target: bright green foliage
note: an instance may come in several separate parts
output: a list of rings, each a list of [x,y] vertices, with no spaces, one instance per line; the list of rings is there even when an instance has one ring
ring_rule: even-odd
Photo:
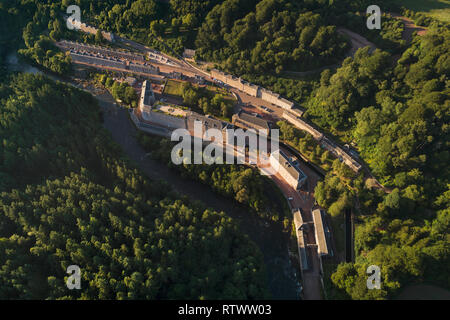
[[[185,105],[200,113],[211,115],[221,118],[227,121],[231,122],[231,116],[233,112],[234,100],[230,99],[225,99],[224,95],[220,93],[215,93],[205,88],[193,86],[190,82],[185,82],[182,87],[182,96],[184,105]]]
[[[198,50],[198,56],[206,60],[221,62],[225,69],[234,72],[259,74],[263,72],[274,72],[279,73],[284,70],[307,70],[321,65],[334,63],[346,52],[347,44],[343,37],[338,34],[334,26],[327,26],[321,16],[310,11],[303,14],[299,3],[287,0],[266,0],[260,1],[228,0],[210,10],[197,35],[196,45]]]
[[[375,93],[386,86],[386,78],[389,72],[387,68],[390,63],[389,55],[385,52],[377,50],[372,54],[369,53],[369,48],[368,47],[358,50],[354,58],[347,58],[337,72],[330,77],[328,81],[321,81],[321,87],[317,90],[309,103],[307,114],[317,118],[317,122],[323,126],[330,126],[333,128],[348,128],[353,124],[351,120],[355,111],[359,111],[363,106],[367,106],[371,104]]]
[[[355,237],[356,260],[354,264],[340,265],[332,277],[335,287],[354,299],[389,298],[395,296],[401,287],[413,282],[430,281],[442,287],[450,287],[448,266],[450,262],[449,205],[449,140],[448,125],[450,118],[448,81],[450,34],[448,30],[442,28],[414,40],[410,48],[406,50],[392,69],[385,65],[374,76],[372,91],[368,91],[356,101],[360,110],[355,113],[356,124],[352,130],[361,154],[376,175],[389,187],[386,193],[367,188],[356,180],[343,184],[342,174],[327,176],[325,180],[316,187],[316,198],[330,213],[342,207],[344,195],[348,195],[354,204],[353,209],[359,220],[356,226]],[[344,82],[347,78],[342,69],[349,63],[345,63],[330,79],[330,84],[322,83],[316,103],[310,113],[321,111],[335,99],[327,99],[326,93],[337,92],[343,96],[355,97],[354,88],[360,89],[361,83],[334,91],[333,77],[343,76]],[[370,265],[377,265],[381,267],[382,290],[375,294],[364,287],[365,269]],[[363,68],[354,74],[359,76],[365,73]]]
[[[138,96],[134,88],[130,86],[127,82],[123,82],[115,81],[106,74],[95,74],[94,79],[107,88],[110,92],[114,99],[119,100],[129,107],[137,107],[138,100]]]
[[[281,192],[269,178],[261,175],[257,169],[252,168],[242,165],[197,165],[188,164],[178,165],[174,165],[170,160],[170,150],[172,150],[174,143],[166,139],[140,134],[139,141],[147,150],[152,152],[153,157],[167,164],[172,168],[179,171],[183,177],[197,180],[210,187],[218,193],[233,199],[238,203],[244,205],[264,219],[270,219],[276,221],[280,221],[289,216],[289,210],[285,199]]]
[[[40,76],[22,74],[0,86],[0,134],[3,140],[0,146],[0,267],[0,299],[200,299],[253,299],[266,298],[267,294],[262,256],[256,246],[243,235],[234,222],[222,212],[218,213],[179,198],[167,186],[146,179],[124,159],[118,146],[112,142],[101,126],[98,106],[92,95]],[[74,264],[80,266],[82,275],[82,290],[68,290],[65,285],[66,267]]]
[[[450,41],[450,35],[448,31],[439,35],[431,33],[418,40],[401,57],[395,70],[396,77],[389,86],[393,89],[380,91],[376,94],[376,103],[378,107],[363,108],[356,116],[357,123],[354,134],[363,156],[371,165],[375,173],[403,187],[404,183],[415,184],[423,182],[422,175],[424,171],[432,173],[436,177],[444,175],[448,177],[448,125],[450,114],[450,106],[448,98],[449,91],[445,83],[445,76],[449,71],[449,59],[448,49]]]
[[[326,170],[330,169],[332,162],[331,157],[329,152],[320,146],[317,141],[313,139],[311,135],[304,132],[298,129],[292,125],[285,121],[278,121],[277,125],[280,131],[280,138],[286,143],[292,146],[312,162],[320,166]]]
[[[63,54],[57,47],[53,45],[52,40],[58,40],[67,34],[67,29],[62,19],[55,9],[54,5],[49,5],[43,4],[39,1],[26,3],[27,4],[17,1],[10,1],[0,3],[0,66],[3,56],[8,50],[15,49],[24,42],[25,49],[19,50],[20,55],[33,63],[40,65],[49,70],[58,74],[69,74],[71,67],[71,59]],[[5,41],[6,45],[1,44]]]

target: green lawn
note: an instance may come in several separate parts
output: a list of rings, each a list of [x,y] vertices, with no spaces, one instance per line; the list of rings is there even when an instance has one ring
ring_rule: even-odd
[[[450,0],[403,0],[398,3],[407,8],[415,11],[420,12],[442,21],[450,22]]]
[[[227,89],[226,91],[225,89],[215,86],[210,85],[206,86],[206,89],[211,92],[216,93],[222,94],[226,96],[228,95]]]
[[[182,97],[183,89],[183,82],[180,81],[168,80],[166,86],[165,84],[164,94],[172,95],[175,96]]]

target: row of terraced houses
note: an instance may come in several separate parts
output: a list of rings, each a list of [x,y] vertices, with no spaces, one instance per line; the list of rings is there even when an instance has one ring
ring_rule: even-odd
[[[232,75],[223,72],[216,69],[213,69],[210,76],[224,83],[249,95],[260,98],[284,109],[290,110],[294,108],[294,103],[282,97],[278,94],[254,84],[252,84]]]
[[[354,171],[359,172],[361,168],[361,164],[352,157],[348,152],[325,136],[325,135],[300,117],[303,115],[302,111],[298,109],[294,109],[294,103],[282,97],[278,94],[256,85],[245,81],[240,78],[223,72],[213,68],[211,71],[211,77],[245,93],[251,96],[257,97],[284,109],[283,118],[296,127],[312,135],[314,139],[318,141],[323,147],[330,151],[333,155],[337,157]]]

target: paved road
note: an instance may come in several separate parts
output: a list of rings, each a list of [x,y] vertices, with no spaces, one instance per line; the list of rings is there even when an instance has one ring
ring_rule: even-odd
[[[321,299],[321,295],[319,269],[319,260],[316,247],[314,233],[314,227],[312,223],[311,209],[315,201],[313,195],[313,191],[318,179],[317,175],[308,167],[302,164],[302,168],[308,176],[308,191],[304,192],[297,192],[288,186],[282,177],[276,176],[272,177],[283,192],[286,197],[293,197],[291,204],[293,208],[301,207],[305,215],[303,218],[305,222],[311,222],[311,227],[307,230],[306,238],[310,259],[311,270],[304,273],[304,299]],[[266,120],[275,121],[278,119],[282,119],[283,109],[259,98],[251,96],[234,88],[228,89],[237,96],[241,108],[243,104],[249,104],[257,107],[242,107],[248,111],[260,113],[259,107],[266,107],[273,111],[263,116]],[[178,63],[179,67],[165,66],[161,71],[169,73],[172,71],[180,71],[181,68],[184,74],[191,76],[196,75],[204,76],[207,81],[212,81],[212,79],[204,74],[205,72],[195,68],[183,60],[178,59],[165,55],[168,58]],[[371,50],[375,50],[376,46],[360,35],[344,28],[339,28],[337,32],[350,36],[352,47],[348,55],[352,57],[358,49],[366,46],[370,46]],[[148,48],[132,41],[126,40],[128,44],[139,50],[148,51]],[[366,171],[371,175],[369,169],[365,166]]]
[[[148,159],[144,159],[145,153],[135,140],[133,129],[124,110],[116,110],[113,117],[105,116],[105,125],[111,132],[114,138],[134,161],[138,163],[142,170],[148,174],[150,178],[168,180],[175,190],[182,194],[187,194],[191,197],[198,199],[199,194],[192,194],[190,183],[184,187],[180,187],[187,181],[181,181],[178,175],[174,176],[168,173],[167,168],[162,168],[160,164],[153,163]],[[285,181],[279,176],[272,176],[273,179],[283,192],[286,197],[293,197],[291,204],[293,208],[302,208],[305,214],[304,221],[312,223],[311,209],[314,203],[313,191],[318,179],[317,175],[310,169],[306,166],[302,164],[304,172],[308,175],[308,190],[303,192],[297,192],[287,185]],[[311,269],[303,274],[304,299],[321,299],[321,295],[319,269],[319,261],[315,244],[314,232],[313,223],[306,233],[306,241],[309,253]],[[274,111],[265,117],[270,117],[272,121],[282,117],[284,109],[274,105],[260,98],[251,96],[236,89],[230,87],[230,91],[234,93],[238,98],[238,102],[260,107],[266,107]],[[159,65],[161,71],[167,73],[174,71],[181,71],[186,75],[204,75],[183,61],[170,57],[171,61],[175,61],[180,64],[177,66]],[[204,189],[205,193],[200,193],[200,200],[214,208],[223,208],[231,206],[229,200],[225,201],[224,206],[216,206],[216,201],[211,202],[211,198],[205,194],[211,195],[211,191],[207,192]],[[148,51],[151,49],[129,40],[125,40],[128,44],[139,50]],[[208,76],[206,80],[213,81]],[[236,208],[228,208],[233,211]],[[270,258],[265,254],[265,258]],[[240,215],[242,218],[245,214]],[[290,283],[292,288],[293,282]],[[270,256],[272,258],[273,251]]]
[[[305,223],[310,223],[308,228],[305,232],[305,243],[309,257],[310,269],[303,272],[303,298],[306,300],[318,300],[322,299],[320,278],[320,268],[315,239],[314,228],[311,210],[313,208],[315,201],[313,194],[314,189],[320,177],[300,160],[299,162],[300,168],[308,177],[308,183],[305,190],[297,191],[293,188],[278,174],[271,177],[286,197],[291,197],[290,205],[293,209],[297,208],[301,208],[304,214],[302,218]],[[291,156],[287,150],[282,150],[289,156]]]
[[[301,207],[308,216],[303,218],[306,221],[312,221],[310,213],[314,200],[312,193],[317,182],[318,176],[310,169],[302,164],[302,169],[308,176],[308,187],[311,192],[297,192],[287,185],[284,179],[279,176],[274,176],[273,179],[283,192],[286,198],[292,197],[293,199],[291,204],[293,208]],[[251,96],[234,88],[229,90],[237,95],[239,104],[249,104],[252,106],[242,107],[248,111],[258,112],[263,115],[265,119],[274,122],[281,118],[284,111],[285,110],[268,102],[260,98]],[[304,272],[303,287],[304,292],[303,294],[305,299],[321,299],[321,292],[319,278],[319,267],[316,247],[308,248],[312,266],[311,271]],[[128,154],[132,152],[136,152],[135,142],[133,142],[134,138],[130,139],[130,135],[121,135],[116,139],[128,139],[128,141],[119,142]],[[306,236],[306,243],[314,246],[315,242],[314,233],[314,229],[311,227]],[[175,70],[180,71],[179,67],[165,66],[160,66],[160,71],[168,73]],[[254,107],[266,107],[274,112],[269,113],[261,112],[261,109]],[[112,132],[117,132],[117,127],[121,126],[115,123],[111,128]],[[198,74],[194,69],[193,74],[189,74],[185,71],[182,72],[186,75],[192,76]],[[176,190],[183,194],[185,190]],[[147,172],[143,164],[144,172]],[[173,185],[178,183],[174,180]],[[135,161],[137,157],[132,157]],[[210,81],[213,79],[205,78]]]
[[[311,192],[297,192],[287,184],[283,178],[279,175],[271,177],[282,191],[286,198],[292,197],[293,199],[291,204],[293,208],[301,207],[308,216],[304,217],[305,221],[312,221],[311,209],[315,201],[313,195],[313,191],[319,178],[315,172],[301,162],[301,168],[308,177],[308,189]],[[303,295],[305,299],[317,300],[322,298],[321,293],[319,270],[319,265],[317,251],[314,246],[315,244],[314,229],[311,227],[306,236],[306,243],[312,245],[313,247],[308,248],[312,267],[310,271],[304,273],[303,286]],[[234,93],[238,99],[239,106],[243,109],[250,112],[256,112],[262,115],[266,120],[274,122],[281,118],[284,111],[281,107],[276,106],[260,98],[251,96],[234,88],[230,88],[230,91]],[[266,107],[274,112],[270,113],[262,112],[258,107]],[[160,70],[168,73],[175,68],[170,66],[165,66],[165,70]],[[195,70],[187,68],[196,74],[200,74]],[[212,78],[206,77],[206,80],[212,81]],[[248,104],[251,106],[242,106]],[[183,74],[187,74],[185,70]],[[290,152],[284,151],[288,154]]]
[[[415,25],[414,21],[408,18],[395,13],[390,13],[392,17],[399,19],[403,22],[405,27],[404,31],[402,35],[403,39],[407,41],[409,43],[411,42],[413,33],[416,31],[419,36],[425,35],[426,34],[428,30],[427,28]]]
[[[342,28],[338,28],[338,32],[345,35],[349,37],[351,41],[352,48],[350,49],[349,56],[353,56],[356,52],[359,49],[368,46],[372,49],[370,50],[372,51],[376,49],[376,45],[369,41],[364,37],[350,30],[340,27]]]
[[[173,56],[168,55],[162,52],[158,52],[146,46],[129,39],[119,37],[119,41],[128,46],[140,51],[149,52],[153,52],[163,56],[173,63],[177,64],[177,66],[173,66],[174,70],[179,71],[179,73],[182,69],[184,74],[190,74],[202,76],[209,76],[209,74],[201,69],[197,68],[186,61],[181,57],[178,58]],[[174,55],[176,54],[171,48],[166,45],[162,39],[159,39],[162,44],[167,48],[172,51]]]
[[[146,157],[147,153],[138,143],[135,138],[136,130],[128,118],[127,110],[115,107],[111,96],[107,93],[97,97],[104,110],[105,127],[110,131],[113,138],[122,148],[127,155],[131,158],[148,177],[154,180],[164,180],[178,193],[186,196],[190,199],[200,201],[216,211],[224,211],[240,225],[240,229],[254,241],[263,253],[265,263],[268,276],[268,285],[274,299],[284,299],[293,300],[298,299],[295,270],[291,265],[288,253],[288,236],[282,232],[282,228],[280,224],[271,223],[266,226],[266,223],[254,215],[248,213],[247,209],[237,205],[229,199],[219,196],[208,187],[198,182],[187,179],[182,179],[178,173],[169,169],[166,165]]]
[[[263,254],[267,275],[269,289],[274,299],[291,300],[298,299],[298,292],[297,279],[294,266],[292,267],[288,253],[288,236],[282,232],[281,224],[270,223],[268,224],[254,215],[249,215],[248,210],[238,206],[228,199],[220,196],[215,193],[208,187],[198,182],[182,179],[179,174],[171,170],[165,165],[147,157],[147,153],[136,141],[136,130],[129,119],[125,109],[117,107],[113,98],[108,92],[91,88],[83,88],[77,83],[47,75],[52,78],[89,92],[96,97],[104,112],[104,126],[111,133],[112,137],[122,148],[131,160],[135,162],[138,166],[150,179],[166,181],[175,191],[191,200],[199,200],[209,207],[218,212],[223,211],[237,222],[244,233],[257,244]],[[41,71],[24,63],[17,65],[17,69],[23,72],[42,73]],[[8,66],[12,68],[16,66],[17,62],[16,55],[9,57]]]
[[[269,122],[271,122],[276,123],[278,119],[271,114],[264,111],[259,107],[251,105],[239,105],[240,109],[244,111],[253,115],[256,113],[261,118]]]

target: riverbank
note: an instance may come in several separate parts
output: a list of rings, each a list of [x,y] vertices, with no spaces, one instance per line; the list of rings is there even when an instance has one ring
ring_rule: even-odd
[[[15,72],[39,73],[49,77],[54,80],[60,81],[91,93],[98,100],[104,115],[104,126],[110,133],[114,141],[120,145],[125,153],[150,179],[165,181],[176,192],[193,200],[197,200],[216,211],[223,211],[238,222],[241,231],[247,235],[260,249],[263,255],[267,274],[267,283],[273,299],[294,300],[299,299],[299,285],[295,269],[291,263],[288,251],[289,234],[283,232],[282,224],[273,222],[268,224],[253,214],[249,214],[248,210],[215,193],[208,187],[198,182],[184,179],[164,165],[148,158],[146,152],[138,143],[136,139],[137,131],[129,119],[127,110],[118,106],[111,95],[106,92],[97,90],[93,87],[84,87],[69,79],[63,79],[42,71],[25,63],[19,63],[17,55],[11,54],[8,61],[9,70]]]
[[[298,299],[298,287],[295,270],[290,261],[288,251],[289,235],[283,232],[281,223],[267,223],[255,215],[250,213],[247,209],[237,205],[230,200],[215,193],[208,187],[198,182],[182,178],[179,174],[171,170],[165,165],[148,157],[146,152],[138,143],[136,139],[137,131],[129,119],[127,110],[116,106],[112,97],[107,92],[99,95],[94,95],[98,100],[104,112],[104,126],[111,134],[113,138],[122,148],[127,155],[151,180],[163,180],[172,187],[174,191],[191,199],[201,201],[207,206],[217,211],[223,211],[238,222],[242,231],[259,247],[263,254],[267,272],[267,278],[269,289],[274,299]]]

